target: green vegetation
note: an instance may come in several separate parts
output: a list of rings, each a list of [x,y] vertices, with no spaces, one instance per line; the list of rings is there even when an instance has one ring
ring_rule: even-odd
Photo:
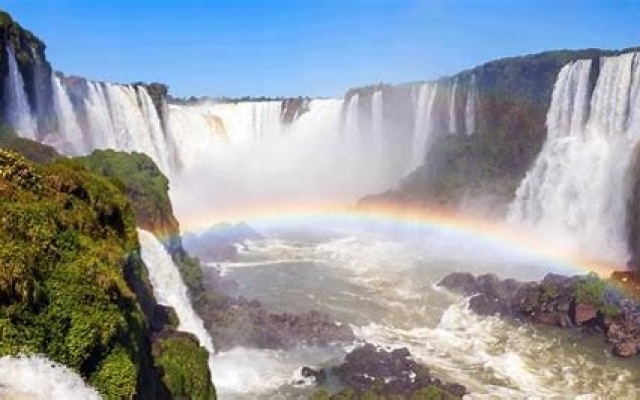
[[[153,344],[153,352],[158,358],[152,359],[149,325],[156,312],[146,270],[140,258],[133,210],[124,192],[127,186],[120,181],[90,174],[78,160],[60,159],[45,165],[33,164],[16,153],[0,149],[0,253],[0,355],[27,353],[42,354],[77,371],[107,398],[159,397],[166,390],[178,397],[200,399],[215,398],[215,390],[211,384],[206,351],[190,336],[173,330],[177,325],[176,312],[167,308],[165,330]],[[135,191],[143,201],[151,201],[146,190],[161,191],[166,179],[153,173],[157,168],[138,155],[118,154],[124,165],[110,167],[127,169],[127,165],[136,165],[157,180],[144,183],[144,173],[129,175],[129,195]],[[198,260],[187,258],[196,282],[201,280]],[[153,366],[165,371],[161,383]]]
[[[575,302],[579,304],[589,304],[598,308],[598,311],[604,316],[608,318],[614,318],[620,315],[621,311],[618,306],[617,306],[606,301],[606,295],[607,291],[611,284],[601,278],[596,274],[592,272],[585,276],[581,277],[574,284],[572,289]]]
[[[181,333],[163,335],[153,344],[153,352],[156,363],[162,370],[162,380],[173,398],[196,399],[216,399],[216,394],[211,379],[208,367],[208,354],[206,350],[199,346],[197,339],[188,334]]]
[[[168,194],[169,182],[150,157],[141,153],[127,153],[110,150],[96,150],[91,155],[73,159],[88,170],[99,175],[111,178],[124,188],[125,194],[132,204],[137,225],[142,228],[153,232],[164,239],[171,236],[179,234],[178,222],[173,215],[172,206]]]
[[[587,304],[599,307],[605,303],[604,297],[606,292],[607,286],[606,282],[599,278],[597,274],[593,273],[589,273],[589,274],[577,280],[573,287],[573,293],[576,303]]]
[[[136,393],[143,356],[141,351],[146,321],[136,302],[136,297],[124,277],[124,266],[131,263],[136,274],[140,274],[143,267],[137,256],[138,246],[133,216],[126,198],[119,189],[106,180],[57,162],[44,167],[34,165],[15,153],[0,150],[0,239],[3,245],[0,249],[0,354],[41,353],[74,369],[93,383],[100,392],[108,396],[130,398]]]
[[[0,124],[0,148],[19,153],[29,160],[38,163],[48,163],[61,157],[54,148],[34,141],[18,137],[16,133],[8,126]]]
[[[540,288],[540,301],[545,302],[555,299],[558,295],[559,294],[559,290],[557,286],[553,284],[548,283],[546,284],[542,284]]]

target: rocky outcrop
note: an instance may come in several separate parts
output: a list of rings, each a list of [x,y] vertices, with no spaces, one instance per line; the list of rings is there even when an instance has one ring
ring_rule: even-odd
[[[309,99],[300,97],[298,98],[294,98],[286,99],[282,101],[280,118],[283,123],[289,124],[293,122],[309,110]]]
[[[483,275],[476,277],[470,274],[462,273],[449,274],[438,285],[470,297],[469,306],[471,310],[481,315],[500,315],[539,324],[567,328],[573,327],[582,329],[586,332],[604,335],[611,344],[613,353],[623,357],[635,356],[640,350],[640,307],[633,297],[633,286],[625,283],[630,281],[630,276],[636,277],[634,272],[615,273],[610,281],[605,281],[593,275],[568,277],[549,273],[541,282],[521,282],[510,279],[501,280],[494,275]]]
[[[157,369],[168,394],[168,398],[175,399],[193,399],[212,400],[216,399],[216,392],[211,382],[211,376],[208,366],[208,352],[200,346],[196,337],[190,333],[171,331],[165,331],[154,336],[152,350]]]
[[[336,375],[340,381],[347,389],[333,397],[338,398],[342,395],[348,396],[353,391],[357,392],[355,398],[373,398],[366,395],[383,396],[387,398],[396,396],[402,398],[461,398],[468,392],[464,386],[454,383],[448,383],[432,376],[428,367],[415,361],[406,347],[393,350],[386,350],[370,344],[366,344],[353,350],[347,354],[343,363],[332,369],[332,373]]]
[[[205,322],[206,327],[211,334],[217,351],[223,351],[238,346],[271,349],[290,349],[301,345],[324,346],[335,343],[348,343],[353,341],[355,337],[351,329],[346,325],[339,324],[331,319],[328,315],[314,311],[308,313],[298,314],[283,313],[279,314],[270,313],[259,301],[240,298],[234,298],[218,292],[206,291],[196,298],[193,305]]]
[[[247,240],[262,240],[262,236],[245,223],[241,222],[236,224],[220,223],[214,225],[203,232],[197,233],[186,233],[182,238],[185,249],[191,254],[195,255],[201,260],[205,262],[213,262],[233,260],[237,254],[236,246]]]

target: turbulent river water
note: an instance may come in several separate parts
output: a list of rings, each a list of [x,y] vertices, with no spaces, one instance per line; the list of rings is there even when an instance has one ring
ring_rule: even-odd
[[[474,398],[492,395],[505,396],[614,397],[636,397],[640,370],[638,361],[615,358],[609,353],[607,344],[599,337],[583,337],[576,332],[520,324],[495,317],[479,317],[467,310],[467,299],[437,287],[437,281],[451,271],[493,272],[503,277],[538,279],[548,272],[577,273],[573,270],[486,241],[482,238],[432,229],[410,230],[373,225],[318,230],[271,230],[266,240],[245,243],[236,262],[212,265],[239,283],[239,294],[260,300],[273,311],[284,312],[324,311],[341,322],[352,326],[359,340],[393,348],[407,347],[416,358],[430,366],[437,377],[467,385]],[[312,387],[296,384],[300,366],[329,367],[338,363],[349,348],[334,347],[329,349],[304,348],[288,352],[238,349],[218,354],[214,364],[214,379],[221,398],[294,398],[306,396],[313,391]]]

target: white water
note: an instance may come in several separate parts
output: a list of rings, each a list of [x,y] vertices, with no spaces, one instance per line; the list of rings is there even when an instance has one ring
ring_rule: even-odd
[[[434,104],[438,88],[437,84],[425,83],[420,86],[418,95],[415,101],[415,109],[414,113],[415,117],[412,150],[411,170],[417,168],[424,162],[430,141],[431,136],[434,132],[435,128],[434,123]]]
[[[249,243],[236,262],[223,264],[228,276],[241,284],[238,294],[257,298],[271,310],[279,312],[304,312],[313,309],[328,313],[337,320],[351,325],[359,339],[389,348],[407,347],[418,360],[428,365],[436,377],[465,384],[474,397],[493,396],[517,398],[552,397],[574,398],[580,394],[595,397],[630,398],[637,395],[636,382],[639,377],[636,362],[613,357],[605,350],[608,346],[597,337],[592,340],[559,329],[523,325],[496,317],[479,317],[467,309],[467,300],[434,286],[441,277],[452,271],[466,271],[476,274],[492,272],[504,277],[523,279],[540,279],[554,264],[521,251],[492,243],[476,236],[424,227],[403,228],[379,223],[348,226],[337,219],[334,226],[329,220],[311,224],[318,230],[329,227],[335,228],[329,238],[309,240],[283,233],[278,237]],[[226,354],[224,367],[218,366],[229,378],[226,394],[230,398],[298,398],[310,392],[292,387],[291,377],[300,365],[331,366],[338,363],[351,346],[347,346],[341,353],[307,354],[293,353],[287,359],[283,354],[237,349]],[[557,267],[554,272],[569,274],[574,270]],[[248,375],[247,381],[230,378]],[[290,358],[302,357],[296,366]]]
[[[174,308],[179,321],[178,330],[194,334],[200,343],[209,353],[209,366],[211,370],[215,364],[213,357],[215,352],[212,340],[201,319],[194,310],[189,299],[187,287],[183,282],[177,267],[160,241],[152,233],[138,228],[138,235],[141,246],[141,255],[149,273],[150,280],[156,301],[160,304]]]
[[[39,356],[20,356],[16,357],[7,356],[0,358],[0,399],[39,399],[60,400],[77,399],[96,400],[101,398],[96,391],[85,383],[80,376],[66,367]]]
[[[458,84],[458,80],[459,79],[455,78],[451,87],[449,97],[449,116],[448,120],[449,132],[453,134],[458,133],[457,115],[456,100],[457,90]]]
[[[7,46],[6,50],[8,62],[8,73],[5,79],[5,90],[4,97],[7,107],[5,116],[7,121],[14,130],[21,136],[36,140],[37,129],[35,119],[28,101],[23,78],[17,64],[14,50],[12,46]]]
[[[591,61],[578,61],[565,66],[558,75],[547,119],[548,138],[540,155],[518,189],[509,213],[510,221],[539,231],[581,254],[623,264],[627,259],[626,238],[626,204],[629,187],[627,172],[640,137],[640,58],[636,52],[615,57],[602,58],[600,71],[593,94],[589,97],[588,86]]]
[[[157,111],[146,89],[129,85],[120,85],[87,81],[85,89],[69,88],[64,80],[54,77],[52,80],[54,100],[54,108],[58,121],[58,131],[49,134],[43,141],[53,145],[64,154],[86,154],[95,149],[110,149],[141,152],[149,155],[163,172],[170,173],[173,166],[171,151],[173,147],[172,142],[166,137]],[[71,90],[81,91],[75,94],[82,99],[81,105],[74,107],[70,99]]]
[[[53,90],[54,111],[58,117],[58,130],[64,133],[46,136],[43,141],[61,150],[66,154],[82,154],[86,148],[85,140],[77,119],[70,99],[59,77],[54,74],[51,82]]]
[[[465,131],[468,136],[474,133],[476,129],[476,117],[478,97],[478,91],[477,87],[476,78],[473,74],[470,79],[470,84],[469,88],[467,92],[467,97],[465,109]]]

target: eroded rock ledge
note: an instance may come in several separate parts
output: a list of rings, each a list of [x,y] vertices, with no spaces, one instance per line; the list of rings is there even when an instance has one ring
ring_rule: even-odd
[[[592,275],[569,277],[550,273],[539,282],[523,282],[512,279],[501,279],[491,274],[476,276],[466,273],[453,273],[441,280],[439,285],[452,291],[468,296],[473,296],[469,303],[470,309],[480,315],[499,315],[539,324],[564,328],[577,328],[595,334],[602,334],[612,346],[612,352],[619,357],[635,357],[640,351],[640,307],[630,291],[630,286],[616,284],[630,281],[627,273],[615,274],[609,282]]]

